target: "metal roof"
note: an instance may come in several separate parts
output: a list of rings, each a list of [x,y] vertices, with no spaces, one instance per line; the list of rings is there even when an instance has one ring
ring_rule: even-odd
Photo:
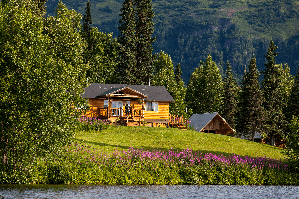
[[[219,113],[215,112],[213,113],[196,114],[194,114],[192,115],[189,120],[191,122],[191,126],[193,126],[194,130],[198,131],[199,132],[207,125],[208,125],[211,120]]]
[[[147,96],[148,97],[144,99],[147,101],[165,101],[172,102],[176,101],[173,98],[164,86],[156,86],[140,85],[136,85],[116,84],[110,84],[92,83],[87,88],[86,87],[84,92],[81,96],[84,98],[97,98],[102,96],[103,97],[119,90],[127,87],[130,89],[135,91],[145,96]]]

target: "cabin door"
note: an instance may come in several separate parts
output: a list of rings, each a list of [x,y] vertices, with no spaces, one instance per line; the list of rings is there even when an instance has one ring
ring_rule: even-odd
[[[123,101],[113,101],[112,104],[112,115],[115,116],[123,116],[123,109],[122,111],[123,107]]]

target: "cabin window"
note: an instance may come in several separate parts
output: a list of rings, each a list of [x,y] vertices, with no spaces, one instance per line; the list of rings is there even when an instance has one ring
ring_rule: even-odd
[[[108,106],[108,100],[104,100],[104,108],[107,108]]]
[[[158,102],[146,102],[146,110],[144,111],[154,111],[158,112]]]

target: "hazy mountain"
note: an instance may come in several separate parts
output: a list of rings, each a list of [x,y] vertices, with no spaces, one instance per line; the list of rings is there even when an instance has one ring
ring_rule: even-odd
[[[264,68],[265,56],[270,39],[273,39],[278,48],[279,55],[276,59],[277,63],[288,63],[291,68],[291,73],[294,75],[299,64],[299,1],[291,0],[180,0],[153,0],[153,9],[155,13],[154,24],[155,22],[155,34],[157,37],[154,47],[155,52],[164,51],[171,56],[174,63],[181,63],[184,81],[187,82],[192,72],[198,65],[201,60],[205,60],[210,53],[213,59],[217,63],[219,68],[224,72],[226,65],[226,61],[230,62],[234,71],[238,78],[242,76],[246,65],[248,65],[253,53],[255,54],[259,71]],[[115,37],[119,34],[117,27],[118,27],[119,15],[123,0],[90,0],[92,7],[92,15],[93,25],[103,32],[113,32]],[[86,1],[80,0],[64,0],[63,2],[70,9],[74,9],[84,15],[86,5]],[[54,15],[58,0],[49,0],[46,4],[49,15]]]

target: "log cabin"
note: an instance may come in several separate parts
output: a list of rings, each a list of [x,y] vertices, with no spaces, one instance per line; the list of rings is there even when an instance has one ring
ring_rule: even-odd
[[[164,86],[135,85],[117,84],[111,84],[91,83],[85,90],[81,96],[86,99],[87,99],[90,106],[90,110],[86,112],[85,116],[90,117],[94,117],[106,120],[112,123],[120,122],[121,124],[129,126],[138,126],[142,125],[153,126],[168,126],[169,120],[169,103],[174,102],[173,98]]]
[[[191,125],[194,129],[195,130],[199,132],[213,133],[218,134],[227,135],[231,134],[235,132],[235,130],[231,128],[224,118],[223,118],[216,112],[212,113],[196,114],[194,114],[191,116],[189,120]]]

